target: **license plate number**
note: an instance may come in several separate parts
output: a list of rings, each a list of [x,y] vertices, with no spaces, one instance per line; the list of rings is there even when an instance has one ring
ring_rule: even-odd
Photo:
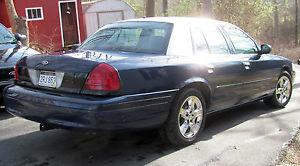
[[[49,87],[52,88],[56,88],[57,80],[56,82],[56,77],[54,72],[42,71],[41,71],[39,79],[39,86]]]

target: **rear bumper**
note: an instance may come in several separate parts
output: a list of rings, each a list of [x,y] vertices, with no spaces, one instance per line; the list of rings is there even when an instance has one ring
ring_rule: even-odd
[[[77,95],[65,95],[49,93],[48,92],[25,88],[16,85],[5,89],[4,100],[6,106],[6,110],[12,114],[30,120],[40,123],[59,128],[69,129],[90,130],[121,130],[140,129],[157,127],[165,122],[169,113],[170,104],[177,90],[134,95],[130,95],[108,98]]]

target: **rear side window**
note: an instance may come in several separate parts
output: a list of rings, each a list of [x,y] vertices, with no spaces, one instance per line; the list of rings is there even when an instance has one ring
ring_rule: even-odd
[[[230,53],[227,42],[226,41],[223,35],[218,27],[214,25],[204,25],[206,26],[202,26],[201,29],[207,42],[209,49],[212,54],[228,54]]]
[[[196,55],[198,55],[202,53],[209,53],[208,46],[205,39],[203,34],[201,30],[201,28],[197,27],[192,27],[192,35],[194,46],[195,51]]]
[[[254,54],[258,52],[257,46],[253,40],[245,33],[239,29],[235,27],[230,27],[226,26],[228,27],[224,27],[225,30],[229,36],[235,48],[235,52],[238,54]]]

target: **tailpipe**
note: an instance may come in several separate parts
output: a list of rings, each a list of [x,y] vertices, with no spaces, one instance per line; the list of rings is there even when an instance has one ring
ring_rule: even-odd
[[[47,131],[55,129],[55,128],[49,125],[45,124],[40,124],[40,131]]]

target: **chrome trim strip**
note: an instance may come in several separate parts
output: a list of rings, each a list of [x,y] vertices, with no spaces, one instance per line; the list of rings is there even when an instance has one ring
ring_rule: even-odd
[[[215,88],[224,88],[234,86],[238,86],[247,84],[251,84],[265,81],[270,80],[272,80],[272,78],[267,78],[265,79],[264,79],[253,81],[246,82],[233,84],[221,85],[220,85]]]
[[[235,86],[243,85],[245,83],[235,83],[237,84],[233,84],[221,85],[215,87],[217,88],[223,88]]]
[[[147,95],[153,95],[163,93],[167,93],[176,92],[180,90],[178,89],[174,89],[172,90],[161,91],[155,92],[144,93],[138,94],[129,95],[125,95],[123,96],[130,97],[140,96]]]
[[[269,80],[272,80],[272,78],[267,78],[265,79],[258,80],[254,81],[246,82],[243,84],[250,84],[254,83],[261,82]]]
[[[118,105],[125,104],[137,103],[142,102],[154,100],[165,99],[171,98],[173,96],[161,96],[163,97],[159,97],[146,99],[137,100],[124,102],[118,103]]]
[[[159,102],[161,103],[157,103],[145,105],[140,106],[130,107],[124,109],[122,110],[127,110],[136,109],[148,107],[153,106],[162,105],[169,104],[169,102]]]

